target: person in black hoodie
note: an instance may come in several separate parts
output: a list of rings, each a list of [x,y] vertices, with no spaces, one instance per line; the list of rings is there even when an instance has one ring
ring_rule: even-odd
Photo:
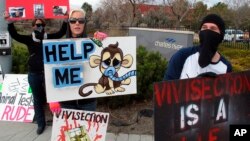
[[[36,119],[38,127],[37,130],[37,134],[42,134],[44,130],[46,125],[45,116],[44,106],[46,103],[45,83],[44,76],[43,52],[43,50],[42,39],[57,39],[62,37],[66,34],[67,28],[67,22],[64,21],[61,28],[58,32],[51,34],[47,34],[45,31],[46,22],[42,19],[33,19],[32,24],[33,32],[29,35],[22,35],[18,33],[15,27],[13,22],[8,22],[8,30],[11,37],[17,41],[26,45],[28,49],[29,53],[28,64],[28,81],[32,91],[34,102],[35,119]],[[10,16],[9,15],[6,11],[4,14],[4,18],[6,19]]]
[[[69,14],[68,25],[68,29],[66,34],[66,38],[87,38],[86,29],[86,17],[85,19],[86,12],[82,9],[73,9],[75,10],[71,10]],[[74,100],[69,101],[57,102],[52,102],[48,105],[50,105],[50,109],[52,112],[59,113],[61,110],[61,108],[81,110],[94,111],[96,110],[97,100],[94,98],[90,99]]]
[[[223,19],[219,15],[215,14],[208,14],[201,20],[199,35],[200,43],[198,46],[188,47],[183,48],[177,51],[171,58],[168,63],[168,65],[164,76],[164,80],[168,80],[185,79],[198,77],[205,76],[210,76],[212,77],[218,75],[232,72],[232,65],[223,55],[219,53],[218,49],[220,44],[223,40],[225,32],[225,24]]]

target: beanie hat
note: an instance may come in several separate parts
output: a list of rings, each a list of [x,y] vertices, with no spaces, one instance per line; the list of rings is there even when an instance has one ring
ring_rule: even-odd
[[[223,40],[225,32],[225,24],[223,20],[219,15],[214,14],[210,14],[208,15],[203,18],[199,29],[201,29],[202,25],[205,23],[213,23],[217,25],[220,31],[221,36],[221,40]]]

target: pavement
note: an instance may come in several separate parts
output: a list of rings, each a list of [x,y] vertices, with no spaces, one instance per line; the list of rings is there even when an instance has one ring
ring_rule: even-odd
[[[39,135],[36,134],[37,125],[33,123],[12,122],[6,121],[0,121],[0,141],[51,141],[51,138],[52,126],[46,126],[46,128],[43,134]],[[108,133],[106,135],[106,141],[154,141],[154,136],[152,135],[146,135],[130,134],[118,133],[120,134]]]

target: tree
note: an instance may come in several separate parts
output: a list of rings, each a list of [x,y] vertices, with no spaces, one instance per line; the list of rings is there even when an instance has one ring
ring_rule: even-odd
[[[121,12],[121,5],[125,3],[125,0],[102,0],[101,3],[102,6],[101,6],[104,10],[103,16],[105,17],[105,21],[107,21],[114,24],[118,24],[121,23],[120,20],[124,20],[120,18],[122,12],[123,13],[128,13],[125,11]]]
[[[144,17],[143,18],[143,23],[147,24],[150,27],[159,27],[165,25],[169,24],[168,23],[168,19],[167,16],[162,16],[166,14],[165,11],[164,7],[161,7],[160,9],[156,11],[157,10],[152,10],[148,11]]]
[[[103,17],[104,10],[102,8],[98,8],[94,13],[92,17],[93,23],[95,24],[95,28],[101,28],[101,26],[103,22],[105,19],[104,15]]]
[[[242,12],[246,13],[243,11],[241,11],[245,9],[243,8],[242,10],[238,10],[240,9],[246,5],[249,5],[250,3],[250,1],[248,0],[226,0],[225,3],[227,3],[229,7],[232,12],[230,16],[231,18],[232,19],[233,19],[232,23],[235,28],[240,28],[240,25],[242,25],[244,21],[243,20],[248,18],[245,17],[249,14],[244,15],[246,14],[240,13]]]
[[[86,17],[89,21],[91,18],[93,10],[91,5],[86,2],[84,3],[83,4],[81,8],[86,11]]]
[[[230,10],[228,9],[228,5],[224,3],[218,2],[218,3],[214,5],[214,6],[209,9],[209,13],[214,13],[219,15],[223,18],[225,22],[227,27],[230,26],[231,22],[232,24],[232,14],[233,16],[232,10]]]
[[[240,12],[242,16],[241,17],[242,23],[241,21],[240,28],[245,31],[246,30],[250,31],[250,6],[249,5],[245,5],[241,7],[238,9],[239,14]]]
[[[155,0],[128,0],[132,7],[132,17],[131,15],[132,19],[130,23],[131,27],[132,26],[135,20],[137,14],[137,10],[135,9],[137,9],[137,5],[148,2],[153,1]]]
[[[193,6],[196,1],[197,0],[167,0],[167,4],[166,5],[170,7],[172,14],[171,16],[175,17],[176,21],[176,24],[175,24],[178,28],[180,25],[180,24],[187,15],[189,11],[193,8]],[[165,0],[163,1],[165,4]]]
[[[191,21],[190,22],[191,25],[190,25],[193,30],[198,30],[200,23],[200,22],[202,19],[207,13],[207,5],[206,5],[201,1],[198,2],[194,5],[193,12],[192,12],[190,17],[192,17]]]

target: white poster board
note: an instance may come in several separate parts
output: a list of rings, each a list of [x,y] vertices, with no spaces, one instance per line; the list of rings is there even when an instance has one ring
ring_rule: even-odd
[[[5,121],[29,122],[32,122],[33,120],[34,115],[33,98],[30,87],[29,86],[28,79],[26,74],[5,74],[4,80],[2,84],[2,86],[0,86],[0,120]]]
[[[74,141],[78,140],[89,141],[105,141],[106,133],[107,128],[109,119],[109,113],[93,112],[89,111],[77,110],[62,109],[62,111],[58,114],[54,114],[53,118],[53,122],[52,133],[51,141]]]
[[[118,96],[137,93],[136,76],[136,38],[131,36],[127,37],[109,37],[102,41],[103,47],[99,47],[90,39],[71,39],[49,40],[44,40],[43,46],[45,77],[47,100],[48,102],[61,101],[92,98],[112,96]],[[113,76],[108,77],[109,75]]]

